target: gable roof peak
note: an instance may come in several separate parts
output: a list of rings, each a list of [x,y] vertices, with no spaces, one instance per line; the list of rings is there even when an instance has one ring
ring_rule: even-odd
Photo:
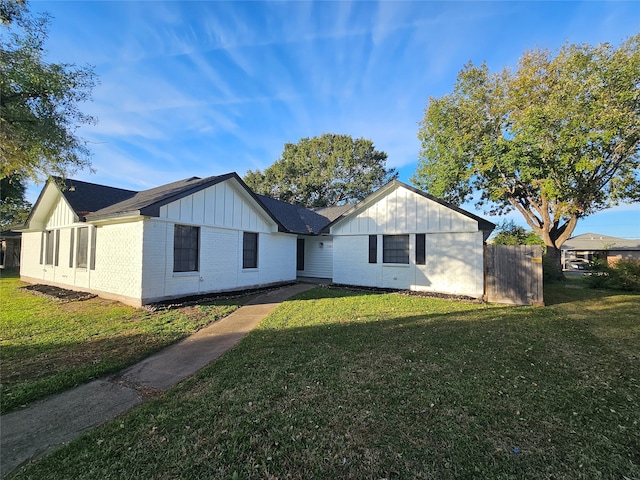
[[[134,214],[150,216],[158,216],[160,207],[168,203],[179,199],[207,187],[238,176],[234,173],[203,178],[194,176],[141,191],[137,192],[131,197],[122,201],[107,206],[91,215],[91,220],[114,217],[129,214]]]

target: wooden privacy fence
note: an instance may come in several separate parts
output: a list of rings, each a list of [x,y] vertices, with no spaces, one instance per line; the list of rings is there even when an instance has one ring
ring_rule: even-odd
[[[544,305],[543,290],[542,246],[537,245],[521,245],[515,246],[485,245],[485,300],[489,302],[513,304],[518,305]]]

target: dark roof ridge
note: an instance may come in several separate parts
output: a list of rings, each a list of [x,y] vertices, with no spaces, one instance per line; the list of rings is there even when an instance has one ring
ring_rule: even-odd
[[[199,190],[231,178],[234,174],[224,174],[226,175],[213,176],[202,178],[194,176],[173,182],[137,192],[134,196],[121,202],[110,205],[94,213],[90,218],[93,220],[117,216],[128,213],[136,213],[142,215],[155,216],[159,215],[159,210],[162,205],[181,198]]]
[[[256,194],[266,208],[277,218],[290,233],[296,233],[306,235],[318,235],[324,227],[330,220],[325,216],[303,206],[290,203],[264,195]]]
[[[123,201],[136,195],[136,191],[89,182],[68,178],[63,179],[58,177],[51,178],[55,183],[70,206],[81,220],[87,215],[113,204]]]

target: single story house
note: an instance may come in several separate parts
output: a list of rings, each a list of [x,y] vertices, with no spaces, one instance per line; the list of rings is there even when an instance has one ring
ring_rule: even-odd
[[[22,230],[21,280],[32,283],[42,283],[89,292],[136,306],[183,296],[238,290],[296,281],[300,277],[322,279],[339,284],[436,292],[481,298],[484,293],[483,245],[496,225],[393,179],[358,204],[312,210],[255,194],[236,173],[204,178],[194,177],[140,192],[72,180],[48,181]]]
[[[561,248],[562,260],[564,266],[567,262],[574,259],[583,259],[589,261],[597,259],[605,262],[609,265],[613,265],[620,260],[640,260],[640,239],[624,239],[605,235],[590,233],[586,233],[572,237],[565,242]]]

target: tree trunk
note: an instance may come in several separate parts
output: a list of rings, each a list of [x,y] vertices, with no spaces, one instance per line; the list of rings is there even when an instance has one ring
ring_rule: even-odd
[[[544,275],[547,279],[562,281],[566,279],[563,273],[561,253],[561,249],[554,246],[547,245],[547,249],[545,254],[544,265],[545,270]]]

